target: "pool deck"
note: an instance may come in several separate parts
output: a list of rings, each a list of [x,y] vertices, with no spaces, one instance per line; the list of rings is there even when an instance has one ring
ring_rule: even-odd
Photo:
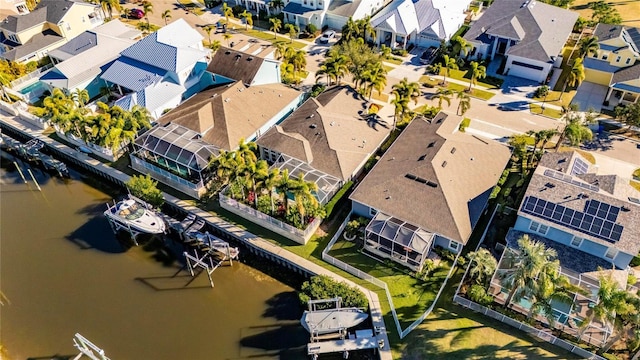
[[[173,204],[204,219],[209,224],[228,233],[248,245],[262,250],[305,269],[312,274],[328,276],[337,281],[344,282],[361,290],[368,299],[373,327],[378,329],[386,329],[382,313],[381,304],[376,293],[334,273],[321,266],[290,252],[230,223],[223,220],[212,214],[168,194],[164,193],[165,201]],[[49,146],[101,171],[123,182],[127,182],[130,178],[127,174],[108,166],[42,134],[42,131],[0,110],[0,122],[30,137],[40,139]],[[374,336],[376,344],[381,343],[385,345],[378,350],[379,358],[383,360],[392,360],[390,345],[386,331],[384,330]]]

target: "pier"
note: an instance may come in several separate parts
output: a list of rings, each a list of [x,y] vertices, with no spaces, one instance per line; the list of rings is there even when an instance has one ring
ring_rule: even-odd
[[[337,281],[342,281],[361,290],[368,299],[371,317],[374,328],[382,330],[374,335],[378,346],[379,359],[391,360],[392,356],[386,331],[380,302],[376,293],[357,284],[316,264],[309,260],[294,254],[255,235],[190,204],[165,193],[164,195],[166,203],[184,214],[192,213],[203,219],[212,230],[214,235],[224,240],[235,241],[242,244],[251,252],[273,261],[287,268],[310,276],[315,275],[326,275]],[[26,138],[38,138],[57,156],[99,177],[110,181],[122,187],[129,179],[128,175],[106,165],[48,137],[42,135],[42,130],[19,121],[16,117],[0,112],[0,128],[16,133]]]

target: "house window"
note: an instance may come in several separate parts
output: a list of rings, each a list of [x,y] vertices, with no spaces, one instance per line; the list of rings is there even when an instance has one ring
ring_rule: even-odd
[[[377,210],[373,208],[369,208],[369,215],[373,217],[374,216],[377,214]]]
[[[631,61],[631,58],[627,58],[626,62],[624,63],[627,65],[629,65]]]
[[[581,244],[583,240],[582,238],[575,236],[573,236],[573,237],[570,244],[571,244],[571,246],[578,248]]]
[[[450,249],[457,252],[459,250],[460,244],[454,241],[450,241],[449,246]]]
[[[539,233],[545,236],[548,231],[548,226],[539,223],[534,221],[532,221],[529,228],[531,231]]]
[[[602,60],[607,60],[608,58],[608,54],[603,54],[602,56]]]
[[[617,56],[616,61],[616,62],[620,62],[621,58],[621,56]]]
[[[605,254],[605,258],[610,259],[614,259],[618,252],[616,249],[612,248],[608,248],[607,252]]]

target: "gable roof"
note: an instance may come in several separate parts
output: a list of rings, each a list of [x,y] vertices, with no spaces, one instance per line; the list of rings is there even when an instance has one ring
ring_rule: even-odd
[[[230,150],[234,149],[241,138],[249,140],[252,135],[281,112],[288,105],[300,96],[300,92],[280,84],[259,85],[249,88],[239,81],[226,85],[208,88],[195,95],[159,119],[158,123],[162,125],[170,123],[176,123],[199,133],[203,136],[204,141],[221,149]]]
[[[434,119],[415,118],[405,129],[350,196],[351,200],[361,203],[389,215],[463,244],[466,243],[485,205],[491,191],[495,185],[510,157],[509,148],[497,143],[489,143],[473,136],[457,132],[457,125],[461,118],[440,112]]]
[[[40,24],[47,22],[54,24],[58,24],[72,7],[73,6],[90,6],[97,9],[100,6],[87,3],[68,0],[41,0],[34,10],[27,14],[23,15],[9,15],[4,21],[0,22],[0,27],[14,33],[18,33],[25,30]]]
[[[258,55],[252,55],[239,51],[224,47],[221,47],[215,54],[212,59],[207,68],[207,71],[223,76],[230,79],[241,81],[247,85],[251,85],[255,77],[264,61],[264,58]]]
[[[256,141],[259,146],[282,153],[307,163],[315,169],[343,180],[350,179],[386,137],[390,131],[390,127],[385,125],[363,119],[359,114],[365,107],[365,100],[353,89],[347,85],[332,87],[315,98],[308,100],[281,123],[268,131]]]
[[[506,55],[513,55],[543,62],[550,61],[560,53],[578,17],[578,13],[533,0],[496,0],[472,26],[464,36],[466,40],[474,42],[484,42],[489,41],[485,34],[503,38],[518,40],[518,43],[510,47],[507,51]]]
[[[167,71],[126,57],[121,57],[113,63],[100,77],[107,81],[121,86],[132,91],[137,92],[152,84],[159,82],[163,79]]]
[[[2,53],[2,57],[8,60],[17,61],[41,49],[52,45],[58,42],[64,41],[64,38],[51,30],[45,30],[44,32],[36,34],[29,39],[26,43],[19,45],[8,51]]]
[[[595,176],[589,167],[588,173],[581,175],[573,172],[574,164],[577,159],[588,164],[586,160],[576,152],[568,153],[548,153],[543,156],[531,179],[523,201],[518,210],[518,215],[530,218],[545,224],[579,236],[607,247],[614,247],[626,253],[636,255],[640,249],[640,206],[635,205],[628,201],[628,196],[637,193],[626,181],[617,181],[616,177],[606,174]],[[617,207],[620,211],[612,222],[623,227],[620,239],[613,242],[594,236],[590,233],[563,225],[556,221],[551,221],[541,216],[525,211],[526,200],[532,197],[561,206],[574,212],[587,213],[586,209],[590,203],[595,201]]]
[[[618,83],[622,83],[635,80],[638,81],[640,80],[640,62],[636,62],[635,64],[629,67],[624,68],[620,69],[614,73],[611,82],[612,85]],[[640,81],[639,84],[640,86]]]
[[[180,18],[134,44],[122,52],[121,56],[133,59],[139,62],[146,64],[168,71],[177,72],[205,57],[209,51],[200,50],[201,44],[203,37],[184,20]]]

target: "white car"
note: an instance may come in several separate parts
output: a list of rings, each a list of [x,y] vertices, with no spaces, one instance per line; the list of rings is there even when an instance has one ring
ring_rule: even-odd
[[[320,39],[320,43],[328,44],[330,40],[334,38],[336,34],[336,32],[332,30],[328,30],[323,33]]]

